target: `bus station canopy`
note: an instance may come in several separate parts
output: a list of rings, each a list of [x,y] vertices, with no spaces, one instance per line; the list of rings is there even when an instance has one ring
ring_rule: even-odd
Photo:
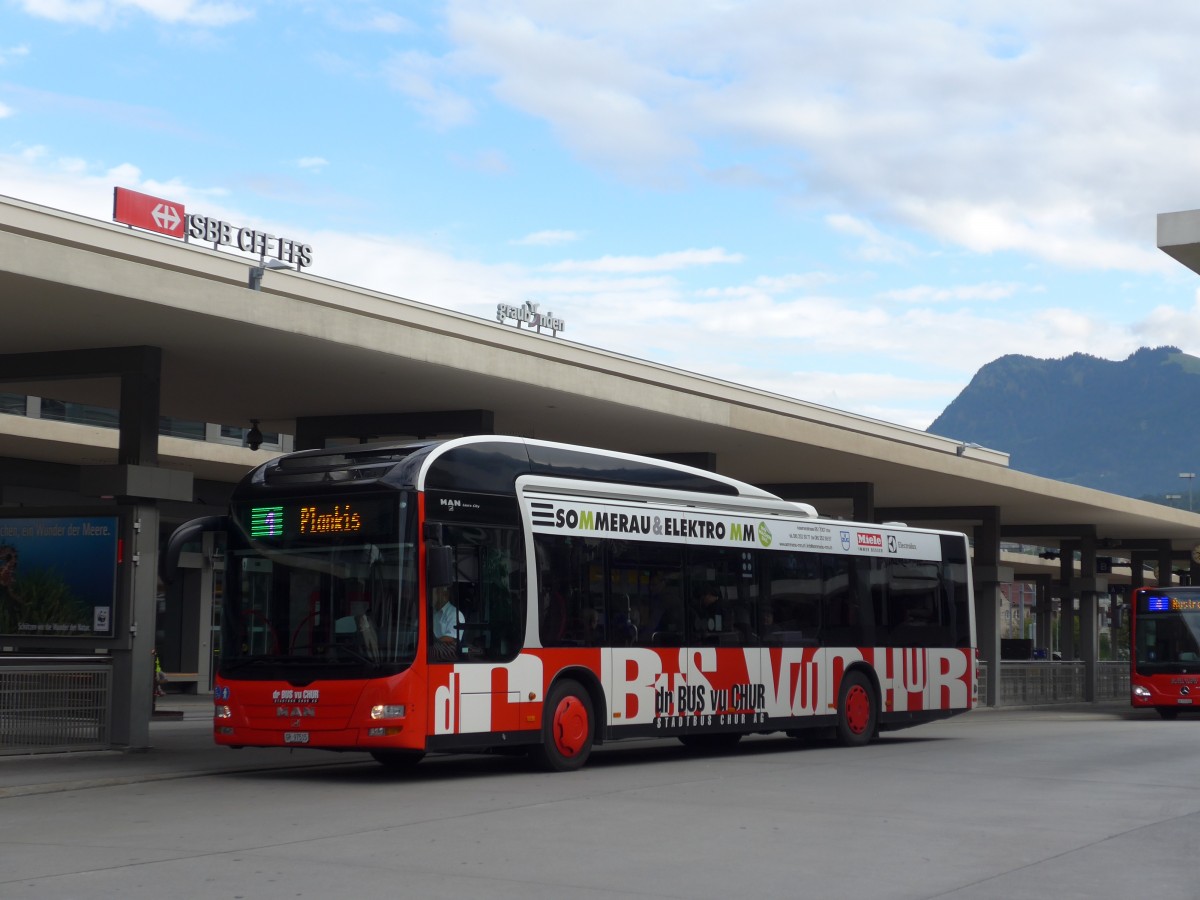
[[[258,291],[247,286],[250,258],[10,199],[0,199],[0,306],[8,326],[0,330],[0,379],[6,392],[119,408],[123,381],[106,368],[111,348],[158,348],[161,352],[159,414],[179,419],[247,426],[291,434],[315,423],[342,428],[344,438],[424,436],[467,430],[463,422],[485,423],[494,431],[650,455],[709,459],[717,472],[756,484],[786,488],[790,499],[811,501],[824,515],[850,517],[864,488],[880,515],[898,514],[911,524],[968,530],[994,511],[1007,539],[1049,546],[1087,534],[1115,552],[1158,545],[1184,555],[1200,542],[1200,515],[1014,471],[1004,453],[627,356],[296,271],[266,271]],[[111,429],[7,415],[0,436],[0,457],[76,465],[111,465],[118,460],[118,440]],[[265,452],[165,438],[158,443],[157,464],[210,482],[233,483]]]

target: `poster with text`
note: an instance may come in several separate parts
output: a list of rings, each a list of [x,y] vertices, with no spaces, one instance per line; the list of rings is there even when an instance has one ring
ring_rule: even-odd
[[[119,521],[117,517],[92,517],[0,518],[0,634],[15,636],[109,637],[113,635],[117,576]]]

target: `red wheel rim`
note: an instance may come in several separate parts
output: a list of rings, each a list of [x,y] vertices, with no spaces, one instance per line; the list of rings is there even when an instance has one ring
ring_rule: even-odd
[[[552,731],[555,748],[565,757],[574,757],[584,749],[589,735],[589,726],[587,708],[577,696],[567,696],[562,699],[553,711]]]
[[[855,734],[862,734],[867,730],[871,716],[871,707],[870,698],[866,690],[859,684],[853,684],[847,691],[845,702],[845,716],[847,727]]]

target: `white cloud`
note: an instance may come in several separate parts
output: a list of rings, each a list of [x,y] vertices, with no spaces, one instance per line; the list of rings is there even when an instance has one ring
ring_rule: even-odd
[[[7,48],[0,48],[0,67],[31,55],[28,45],[19,45]]]
[[[20,5],[28,14],[54,21],[109,27],[122,16],[139,12],[164,23],[216,27],[231,25],[254,17],[253,8],[232,3],[212,3],[201,0],[20,0]]]
[[[1153,309],[1132,328],[1143,344],[1151,346],[1169,345],[1178,347],[1195,355],[1200,355],[1200,290],[1197,290],[1193,308],[1183,310],[1167,306],[1160,306]]]
[[[452,161],[463,168],[472,171],[494,176],[507,175],[512,171],[512,167],[507,157],[502,151],[495,149],[481,149],[468,156],[457,153],[451,154]]]
[[[426,53],[414,51],[393,55],[383,66],[383,73],[389,85],[408,99],[410,103],[426,121],[439,130],[449,129],[463,125],[474,118],[475,111],[472,103],[464,94],[446,85],[445,80],[450,76],[450,70],[444,62]]]
[[[2,102],[0,102],[0,120],[14,115],[15,111],[13,109]]]
[[[509,105],[549,122],[561,140],[583,158],[615,169],[634,179],[673,177],[672,164],[695,153],[694,143],[674,121],[673,104],[662,101],[687,84],[664,70],[657,60],[641,60],[631,49],[641,42],[632,34],[573,34],[553,23],[539,24],[538,15],[553,16],[553,9],[471,8],[471,4],[453,4],[450,16],[452,33],[458,42],[454,63],[464,71],[481,72],[491,80],[494,93]],[[592,12],[574,8],[584,33]]]
[[[364,9],[351,9],[336,7],[329,10],[329,19],[337,27],[346,31],[375,33],[392,35],[413,33],[417,28],[411,21],[396,13],[376,7],[371,7]]]
[[[827,223],[836,231],[863,239],[856,256],[861,259],[874,262],[901,262],[914,255],[915,249],[911,244],[887,235],[871,224],[855,217],[844,214],[834,214],[826,218]]]
[[[568,260],[544,266],[542,270],[553,272],[575,272],[634,273],[677,270],[699,266],[742,262],[744,258],[741,254],[729,253],[722,248],[692,249],[661,254],[650,257],[626,256],[619,257],[607,256],[593,260]]]
[[[711,150],[720,147],[718,172],[743,172],[742,183],[779,182],[779,171],[788,171],[793,196],[844,210],[869,209],[872,226],[859,225],[863,257],[873,262],[905,259],[912,247],[885,237],[894,225],[923,232],[936,240],[986,254],[1014,252],[1068,267],[1155,272],[1169,266],[1145,238],[1156,211],[1178,208],[1179,186],[1200,180],[1200,131],[1192,116],[1200,91],[1192,76],[1192,37],[1200,27],[1200,5],[1165,1],[1134,13],[1126,3],[1050,5],[1035,0],[981,0],[966,9],[956,0],[931,0],[920,7],[874,2],[849,13],[840,6],[765,0],[751,4],[613,3],[600,8],[562,8],[536,0],[459,0],[450,4],[448,18],[455,65],[483,75],[499,100],[545,121],[578,157],[636,181],[696,177]]]
[[[879,298],[885,300],[893,300],[905,303],[946,303],[960,301],[995,301],[1009,298],[1022,291],[1029,291],[1028,287],[1014,283],[989,282],[977,284],[957,285],[949,287],[937,287],[926,285],[919,285],[908,288],[885,291],[879,294]]]
[[[298,168],[309,171],[319,172],[329,165],[328,160],[322,157],[316,156],[300,157],[296,162]]]
[[[528,246],[551,246],[574,242],[579,239],[579,234],[573,231],[565,230],[543,230],[526,235],[510,242],[515,245]]]

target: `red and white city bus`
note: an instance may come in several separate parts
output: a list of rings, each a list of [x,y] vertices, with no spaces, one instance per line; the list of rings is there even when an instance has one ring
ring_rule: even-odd
[[[1131,703],[1136,708],[1153,708],[1165,719],[1175,719],[1179,711],[1191,709],[1200,704],[1200,587],[1167,586],[1135,589],[1131,604]]]
[[[710,472],[638,456],[513,437],[486,436],[400,445],[368,445],[285,454],[255,469],[234,491],[229,514],[184,524],[169,542],[167,563],[202,530],[224,530],[227,543],[221,650],[215,687],[214,737],[219,745],[366,751],[388,766],[408,766],[428,752],[525,748],[549,770],[569,770],[583,765],[595,744],[627,737],[675,737],[694,747],[731,747],[746,733],[781,731],[798,736],[831,729],[847,745],[867,744],[880,732],[965,712],[976,704],[976,650],[968,543],[963,534],[821,519],[813,509]]]

